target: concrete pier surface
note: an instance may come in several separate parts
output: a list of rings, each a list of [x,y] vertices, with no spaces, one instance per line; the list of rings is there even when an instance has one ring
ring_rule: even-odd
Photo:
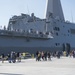
[[[54,58],[52,58],[52,61],[39,61],[39,62],[34,59],[23,59],[20,63],[18,62],[14,63],[10,63],[7,61],[6,60],[3,64],[0,60],[0,75],[75,75],[75,58],[71,57],[61,57],[60,59]]]

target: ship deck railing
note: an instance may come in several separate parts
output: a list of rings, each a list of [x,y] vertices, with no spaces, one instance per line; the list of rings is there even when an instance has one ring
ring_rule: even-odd
[[[27,37],[34,38],[38,38],[49,39],[54,37],[50,34],[46,34],[42,33],[41,34],[37,33],[25,32],[14,31],[4,30],[0,30],[0,35],[5,36],[9,36],[22,37]]]

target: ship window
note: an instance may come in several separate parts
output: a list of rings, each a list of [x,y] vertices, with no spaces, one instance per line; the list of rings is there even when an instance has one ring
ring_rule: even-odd
[[[60,29],[61,28],[57,27],[52,28],[57,31],[60,31]]]
[[[71,30],[71,34],[75,34],[75,29],[69,29]]]
[[[58,36],[58,33],[55,34]]]
[[[57,46],[57,43],[54,44]]]
[[[42,32],[39,32],[39,34],[42,34]]]
[[[16,22],[17,21],[12,21],[12,24],[15,24]]]
[[[60,28],[58,26],[57,30],[60,31]]]
[[[55,43],[56,46],[59,46],[61,44],[59,43]]]
[[[49,32],[46,32],[46,35],[49,35]]]
[[[68,29],[68,34],[70,32]]]

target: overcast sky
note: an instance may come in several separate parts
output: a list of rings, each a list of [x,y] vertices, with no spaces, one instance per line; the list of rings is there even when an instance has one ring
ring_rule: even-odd
[[[42,18],[44,18],[45,7],[46,5],[46,0],[0,0],[0,26],[4,26],[5,24],[7,27],[10,18],[14,15],[20,15],[22,13],[29,14],[34,13],[35,15],[36,16]],[[72,21],[75,22],[75,0],[61,0],[62,5],[64,14],[66,20],[68,20],[72,22]]]

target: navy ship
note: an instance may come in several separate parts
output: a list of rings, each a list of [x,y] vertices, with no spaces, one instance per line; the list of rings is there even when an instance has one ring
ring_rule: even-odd
[[[19,52],[24,52],[35,53],[37,51],[55,51],[60,50],[58,51],[63,51],[65,50],[69,52],[70,50],[75,49],[75,40],[74,42],[75,36],[75,24],[73,23],[71,23],[67,21],[66,22],[63,14],[61,3],[60,0],[47,0],[45,14],[45,19],[41,19],[35,16],[33,12],[31,15],[21,13],[23,14],[19,15],[20,16],[15,15],[11,18],[9,19],[9,23],[7,28],[3,27],[5,28],[2,30],[0,30],[0,54],[3,53],[8,53],[12,51]]]

